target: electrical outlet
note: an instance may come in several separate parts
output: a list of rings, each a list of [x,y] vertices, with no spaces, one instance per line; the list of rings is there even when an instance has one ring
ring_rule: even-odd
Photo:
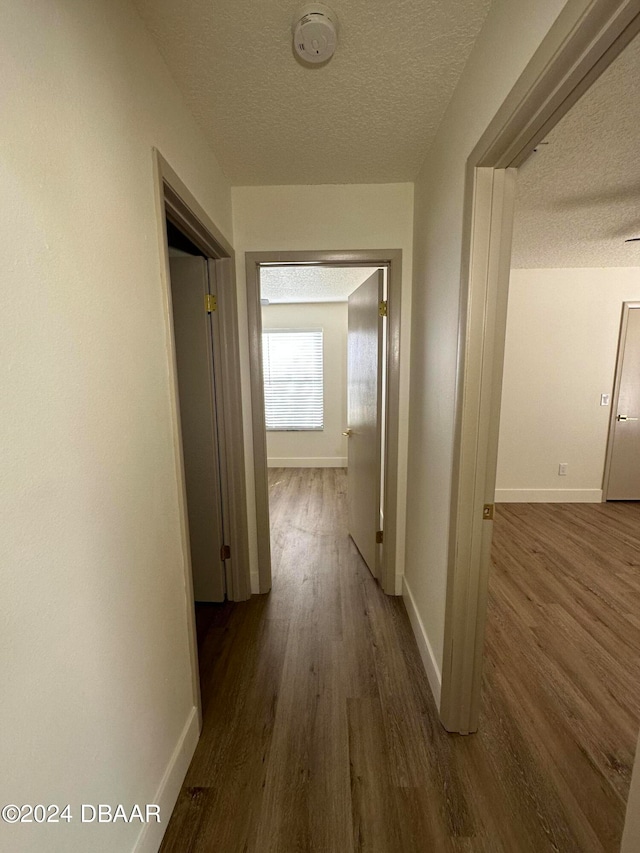
[[[558,470],[558,476],[566,476],[568,471],[568,463],[564,462],[563,463],[559,463]]]

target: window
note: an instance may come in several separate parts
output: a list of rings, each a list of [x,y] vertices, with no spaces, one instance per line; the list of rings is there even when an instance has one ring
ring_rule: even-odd
[[[263,332],[263,356],[266,430],[323,430],[323,333],[321,329],[299,330],[288,329],[284,330],[268,330]]]

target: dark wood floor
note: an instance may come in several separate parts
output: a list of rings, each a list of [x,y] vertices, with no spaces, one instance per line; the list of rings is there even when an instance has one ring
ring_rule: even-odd
[[[481,731],[467,738],[448,734],[440,726],[402,601],[382,595],[345,532],[345,472],[338,469],[270,470],[274,580],[272,594],[204,610],[199,619],[204,728],[161,850],[265,853],[374,851],[515,853],[617,851],[639,719],[640,508],[633,504],[552,506],[504,505],[497,513]]]

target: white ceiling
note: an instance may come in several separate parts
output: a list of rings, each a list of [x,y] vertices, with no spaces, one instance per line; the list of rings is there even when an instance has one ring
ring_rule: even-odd
[[[291,0],[133,0],[233,185],[411,182],[417,174],[489,8],[488,0],[329,0],[340,21],[339,43],[334,58],[326,65],[306,68],[293,56],[291,22],[300,2]]]
[[[270,267],[266,266],[261,268],[261,297],[269,299],[271,303],[345,302],[354,290],[374,272],[373,268],[349,267],[335,268],[323,266],[300,266]]]
[[[548,145],[542,145],[521,168],[518,175],[518,196],[514,236],[513,268],[554,267],[595,267],[640,266],[640,243],[625,244],[623,239],[640,235],[640,97],[638,85],[640,78],[640,39],[635,39],[547,137]]]

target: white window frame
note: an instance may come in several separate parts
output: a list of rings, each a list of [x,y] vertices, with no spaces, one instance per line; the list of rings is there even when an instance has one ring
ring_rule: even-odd
[[[322,327],[308,328],[263,328],[262,333],[263,375],[264,382],[265,424],[267,432],[311,432],[324,430],[324,335]],[[309,363],[309,369],[315,368],[316,374],[311,381],[315,384],[315,393],[319,395],[319,403],[316,403],[315,412],[309,412],[310,416],[305,421],[304,409],[291,410],[289,422],[285,420],[285,406],[280,404],[281,408],[277,412],[277,404],[270,406],[271,389],[275,386],[268,374],[270,370],[271,360],[267,339],[268,335],[310,335],[319,336],[319,360],[317,351],[313,357],[313,364]],[[294,372],[288,382],[290,386],[308,380],[299,379]],[[284,379],[283,384],[288,380]]]

